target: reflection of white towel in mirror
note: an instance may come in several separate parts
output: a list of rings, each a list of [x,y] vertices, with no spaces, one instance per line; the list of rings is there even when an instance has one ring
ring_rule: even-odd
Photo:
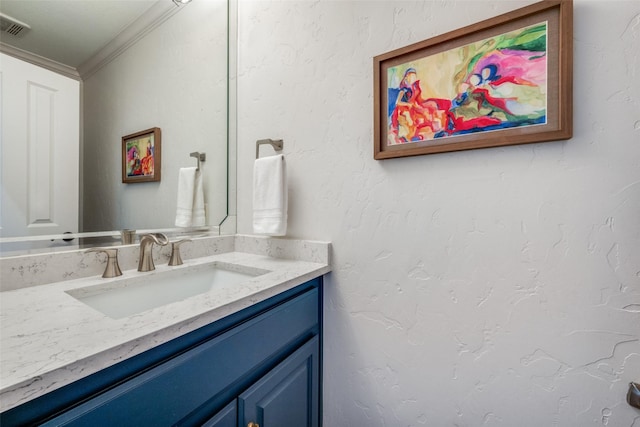
[[[253,211],[253,225],[254,233],[275,236],[282,236],[286,235],[287,225],[287,181],[284,155],[279,155],[262,158],[256,160],[254,166]]]
[[[180,168],[179,175],[176,217],[175,225],[178,227],[196,227],[205,225],[204,195],[203,190],[202,174],[198,171],[196,167]]]

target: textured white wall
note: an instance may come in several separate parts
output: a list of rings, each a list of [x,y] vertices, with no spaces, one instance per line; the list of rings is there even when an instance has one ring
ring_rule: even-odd
[[[239,146],[238,231],[251,234],[251,181],[255,139],[284,137],[290,184],[289,236],[333,241],[333,271],[326,280],[324,426],[512,426],[640,426],[640,412],[624,402],[629,380],[640,380],[640,68],[640,2],[575,0],[574,138],[565,141],[380,161],[372,160],[372,56],[532,3],[525,1],[244,1],[239,2]]]
[[[209,206],[209,225],[217,225],[226,215],[226,179],[227,39],[227,13],[225,0],[208,0],[191,3],[147,35],[120,56],[86,80],[83,85],[84,117],[83,230],[87,231],[126,228],[161,228],[174,226],[176,208],[178,171],[180,167],[196,166],[196,160],[188,155],[194,151],[206,152],[207,158],[202,169],[205,186],[205,200]],[[162,130],[162,170],[160,183],[121,184],[121,136],[159,126]]]

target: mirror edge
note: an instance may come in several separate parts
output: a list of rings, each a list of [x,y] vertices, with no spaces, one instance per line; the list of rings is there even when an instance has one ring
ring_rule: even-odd
[[[227,0],[227,86],[227,216],[219,223],[219,235],[223,235],[236,234],[237,202],[237,74],[238,40],[238,0]]]

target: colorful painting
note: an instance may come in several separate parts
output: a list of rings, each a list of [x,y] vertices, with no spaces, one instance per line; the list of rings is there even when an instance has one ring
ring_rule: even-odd
[[[567,139],[572,136],[572,0],[544,0],[539,2],[446,34],[374,57],[374,159],[380,159],[498,146]]]
[[[122,139],[123,159],[123,182],[128,183],[139,182],[160,181],[160,130],[158,127],[147,130],[123,137]]]
[[[546,123],[547,91],[547,23],[544,22],[396,66],[387,69],[388,89],[388,145],[404,144],[477,132],[484,132],[508,128]]]

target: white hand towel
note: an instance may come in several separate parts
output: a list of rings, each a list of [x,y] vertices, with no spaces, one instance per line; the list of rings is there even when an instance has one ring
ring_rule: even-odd
[[[203,179],[201,171],[196,171],[194,194],[193,208],[191,224],[192,227],[200,227],[205,226],[206,221],[205,214],[204,192],[203,183]]]
[[[180,168],[179,175],[177,205],[175,225],[179,227],[188,227],[205,226],[204,199],[202,177],[196,167]]]
[[[282,154],[263,158],[256,159],[254,166],[253,211],[253,225],[254,233],[275,236],[285,236],[287,227],[287,184],[285,159]]]

